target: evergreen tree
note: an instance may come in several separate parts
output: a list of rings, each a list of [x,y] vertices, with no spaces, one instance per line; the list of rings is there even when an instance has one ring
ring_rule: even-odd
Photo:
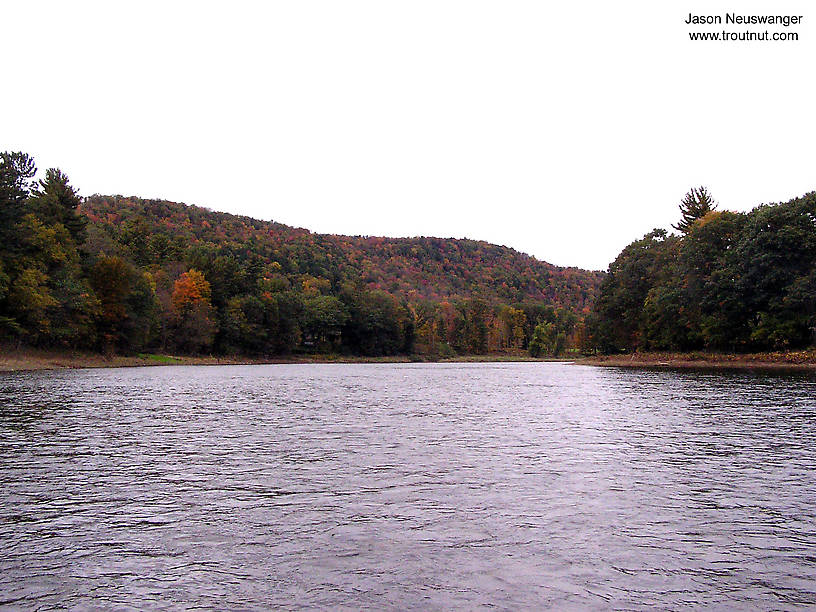
[[[25,153],[8,151],[0,153],[0,257],[7,256],[14,252],[18,241],[15,227],[25,213],[24,208],[31,188],[30,181],[36,173],[36,169],[33,159]]]
[[[36,188],[32,190],[32,194],[28,204],[29,211],[35,214],[41,222],[48,224],[61,224],[67,229],[76,245],[81,246],[85,240],[85,231],[87,224],[87,219],[79,214],[77,210],[82,201],[75,188],[70,185],[68,177],[60,170],[55,168],[51,168],[46,171],[46,179],[38,181]]]
[[[698,188],[692,188],[684,197],[680,204],[681,218],[677,225],[673,225],[674,228],[680,231],[684,234],[688,233],[695,221],[703,217],[711,211],[716,209],[717,205],[711,196],[706,187],[702,186]]]
[[[16,227],[24,213],[24,205],[30,190],[30,182],[36,171],[33,159],[25,153],[8,151],[0,153],[0,335],[8,334],[19,335],[24,331],[11,313],[7,299],[12,288],[12,282],[18,271],[13,264],[20,246]]]

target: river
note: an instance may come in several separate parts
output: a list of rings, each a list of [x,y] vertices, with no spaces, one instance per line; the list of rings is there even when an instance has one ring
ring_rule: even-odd
[[[816,605],[816,378],[809,374],[614,369],[555,363],[486,363],[482,364],[354,364],[127,368],[0,374],[0,606],[16,609],[369,609],[373,610],[526,609],[678,609],[686,606],[767,610]]]

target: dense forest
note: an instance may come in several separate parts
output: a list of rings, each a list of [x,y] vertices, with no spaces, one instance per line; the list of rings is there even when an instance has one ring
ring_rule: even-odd
[[[170,351],[189,354],[281,355],[295,352],[361,355],[423,354],[438,356],[524,350],[534,355],[554,354],[587,343],[583,318],[590,309],[604,274],[554,266],[504,247],[477,241],[431,238],[382,238],[323,235],[275,223],[165,201],[113,196],[81,197],[63,172],[51,168],[37,181],[34,160],[24,153],[0,153],[0,341],[32,346],[82,348],[104,352]]]
[[[805,348],[816,341],[816,192],[781,204],[759,206],[748,213],[719,211],[705,188],[690,191],[681,204],[682,220],[676,225],[677,235],[658,228],[625,248],[610,266],[591,315],[587,319],[589,345],[605,353],[658,350],[679,351],[700,350],[738,352]]]

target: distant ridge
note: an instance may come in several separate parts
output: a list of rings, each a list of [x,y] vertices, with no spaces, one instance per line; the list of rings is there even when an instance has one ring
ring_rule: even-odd
[[[404,238],[368,237],[313,233],[309,230],[169,201],[133,197],[94,195],[85,199],[79,210],[89,219],[87,250],[125,256],[140,265],[165,265],[192,246],[199,247],[203,256],[233,256],[258,267],[271,266],[285,275],[310,275],[338,286],[345,282],[362,282],[367,288],[382,290],[405,299],[438,301],[477,297],[488,300],[507,302],[539,301],[578,312],[587,312],[594,300],[604,273],[555,266],[510,248],[476,240],[426,237]]]

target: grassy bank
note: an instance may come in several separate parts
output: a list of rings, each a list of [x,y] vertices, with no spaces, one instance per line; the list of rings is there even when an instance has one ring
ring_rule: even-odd
[[[283,357],[259,358],[235,356],[192,356],[156,354],[140,354],[131,356],[109,355],[73,350],[50,350],[31,348],[0,347],[0,372],[60,369],[125,367],[180,365],[232,365],[294,363],[397,363],[420,362],[498,362],[545,361],[529,357],[526,353],[482,355],[468,355],[442,359],[424,355],[376,357],[359,357],[336,355],[295,355]]]
[[[0,346],[0,371],[15,371],[84,368],[117,367],[195,364],[197,365],[214,364],[246,363],[248,361],[226,358],[198,357],[180,357],[164,355],[142,354],[133,356],[107,355],[71,350],[51,350],[27,348],[21,349],[10,349]]]
[[[0,345],[0,372],[36,370],[184,365],[229,365],[323,363],[398,363],[427,362],[436,363],[455,362],[464,363],[509,362],[571,361],[584,365],[619,367],[716,368],[747,368],[816,370],[816,348],[800,351],[743,354],[695,352],[687,353],[674,353],[658,352],[556,359],[548,358],[532,358],[523,352],[481,355],[464,355],[451,358],[442,358],[426,355],[375,357],[360,357],[337,355],[295,355],[265,358],[237,356],[191,356],[158,354],[112,355],[70,350],[50,350],[25,347],[19,348]]]
[[[576,361],[585,365],[621,367],[715,368],[740,368],[785,369],[816,370],[816,349],[811,348],[806,350],[742,354],[697,352],[685,353],[670,353],[660,352],[638,353],[623,355],[593,356]]]

